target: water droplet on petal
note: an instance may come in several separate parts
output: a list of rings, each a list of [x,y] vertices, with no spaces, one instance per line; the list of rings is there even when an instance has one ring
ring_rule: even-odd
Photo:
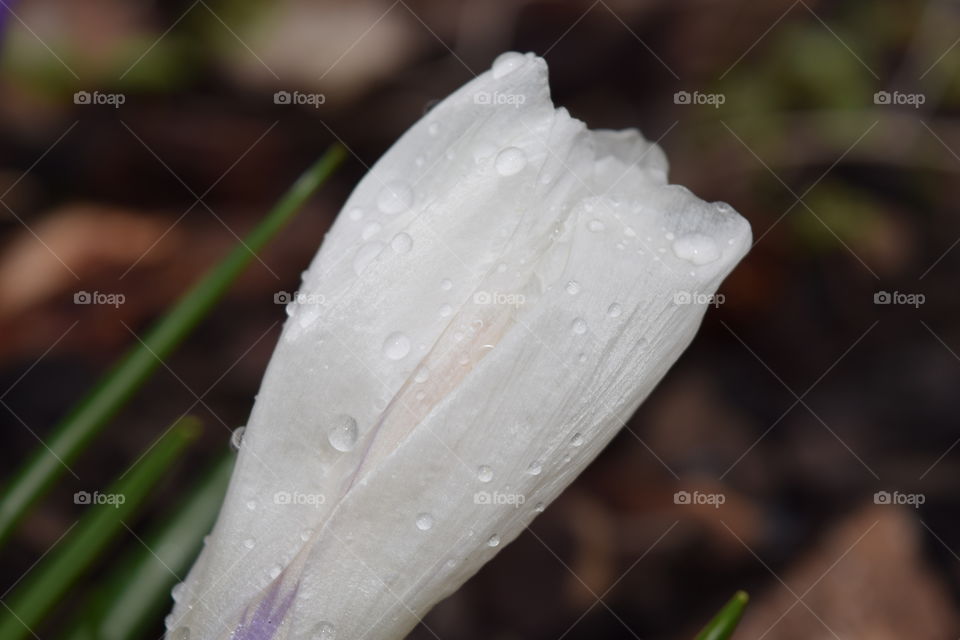
[[[252,511],[256,509],[257,505],[257,504],[254,500],[250,500],[246,502],[246,505],[247,509]]]
[[[575,334],[581,335],[587,332],[587,324],[582,318],[578,318],[574,320],[572,325],[572,329]]]
[[[359,208],[352,208],[347,214],[348,218],[355,221],[360,220],[363,216],[363,209]]]
[[[702,234],[695,233],[681,237],[674,242],[672,248],[677,257],[697,265],[707,264],[716,260],[720,257],[720,252],[715,241],[712,237]]]
[[[396,214],[407,209],[413,204],[414,196],[412,189],[405,183],[401,181],[394,181],[385,185],[378,194],[377,203],[378,208],[384,213],[389,214]]]
[[[342,414],[335,417],[333,423],[327,433],[327,438],[331,446],[338,451],[343,452],[347,452],[353,449],[358,439],[358,425],[356,420],[351,416]]]
[[[300,537],[301,541],[308,541],[312,535],[313,534],[313,530],[308,528],[301,532]]]
[[[449,304],[445,304],[440,307],[439,312],[441,317],[446,317],[452,314],[452,308]]]
[[[622,306],[616,303],[612,303],[608,308],[607,313],[610,317],[615,318],[620,316],[622,312]]]
[[[409,353],[411,346],[409,338],[404,334],[400,332],[392,332],[386,339],[383,344],[382,350],[385,357],[391,360],[399,360],[405,357]]]
[[[246,428],[245,426],[241,426],[233,430],[231,434],[230,441],[230,445],[233,450],[239,451],[242,446],[243,439]]]
[[[175,602],[179,602],[182,597],[185,587],[183,582],[177,584],[172,588],[171,593],[171,597]]]
[[[581,447],[584,442],[584,438],[582,434],[576,432],[571,440],[571,445],[574,447]]]
[[[534,476],[539,475],[542,471],[542,464],[540,461],[536,461],[531,463],[527,470],[527,473]]]
[[[278,565],[276,565],[270,569],[269,573],[270,579],[276,579],[282,572],[282,568]]]
[[[493,534],[487,541],[487,545],[491,547],[497,547],[500,543],[500,538],[498,534]]]
[[[599,220],[591,220],[588,224],[588,229],[592,232],[601,232],[606,228],[603,222]]]
[[[335,640],[336,632],[336,628],[332,623],[326,622],[320,622],[312,628],[310,635],[310,640]]]
[[[545,509],[545,504],[542,502],[540,502],[535,505],[535,512],[540,513],[542,513]]]
[[[436,136],[439,132],[439,124],[435,122],[428,124],[428,134],[432,136]]]
[[[414,377],[414,381],[418,383],[422,383],[428,380],[429,376],[429,369],[425,366],[421,366],[416,372]]]
[[[412,248],[413,244],[413,240],[411,236],[404,232],[400,232],[394,236],[394,237],[391,241],[391,247],[397,254],[404,254],[409,252]]]
[[[432,515],[428,513],[419,513],[416,519],[416,524],[417,528],[423,531],[427,531],[433,526],[434,520]]]
[[[478,468],[477,476],[480,481],[486,483],[490,482],[493,478],[493,473],[492,469],[488,466],[485,465]]]
[[[379,233],[382,228],[381,224],[377,222],[370,222],[363,226],[361,233],[361,239],[365,241],[370,239],[378,233]]]
[[[253,549],[255,545],[255,541],[251,538],[248,538],[243,541],[243,545],[248,549]]]
[[[507,147],[498,153],[495,160],[495,167],[497,172],[502,176],[511,176],[517,174],[526,166],[527,160],[526,155],[523,150],[516,147]]]
[[[517,69],[525,62],[525,58],[523,54],[516,52],[506,52],[499,55],[495,60],[492,67],[492,74],[495,79],[499,79],[507,75]]]
[[[580,284],[575,281],[569,281],[566,286],[566,292],[571,295],[575,295],[580,292],[581,288]]]
[[[452,287],[452,281],[448,279],[443,279],[440,284],[441,288],[442,289],[447,291],[451,289]]]

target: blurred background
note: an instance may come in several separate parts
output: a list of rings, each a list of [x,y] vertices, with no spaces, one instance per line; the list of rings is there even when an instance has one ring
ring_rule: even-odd
[[[756,246],[725,284],[693,345],[609,448],[571,488],[473,580],[428,615],[412,637],[451,639],[689,638],[738,587],[753,598],[736,639],[956,638],[960,632],[960,522],[958,508],[960,343],[958,175],[960,171],[960,5],[950,1],[692,0],[579,1],[411,0],[275,1],[0,0],[0,417],[4,474],[11,474],[67,410],[166,307],[258,221],[287,186],[333,141],[350,149],[347,164],[247,272],[224,300],[30,516],[0,555],[0,592],[15,584],[85,511],[72,495],[104,487],[185,410],[201,416],[207,428],[116,546],[137,546],[135,534],[180,500],[245,421],[285,315],[273,294],[293,289],[348,192],[390,144],[437,101],[485,69],[504,50],[536,51],[548,61],[554,99],[593,128],[637,127],[666,149],[672,177],[705,199],[728,201],[752,223]],[[70,610],[48,620],[36,637],[58,637]],[[162,612],[145,638],[163,634]],[[109,562],[84,577],[95,586]]]

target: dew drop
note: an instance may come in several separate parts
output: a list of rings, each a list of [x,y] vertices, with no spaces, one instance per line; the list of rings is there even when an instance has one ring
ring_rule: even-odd
[[[428,125],[428,134],[432,136],[436,136],[439,132],[439,124],[435,122]]]
[[[584,438],[582,434],[576,432],[572,438],[570,443],[574,447],[578,447],[582,446],[584,442]]]
[[[525,153],[520,149],[516,147],[507,147],[498,153],[495,160],[495,167],[497,172],[502,176],[511,176],[517,174],[526,166],[527,160]]]
[[[370,239],[380,232],[382,225],[377,222],[370,222],[365,225],[361,231],[361,239],[365,241]]]
[[[707,264],[716,260],[720,257],[720,252],[714,239],[709,236],[702,234],[695,233],[678,238],[673,244],[672,248],[677,257],[697,265]]]
[[[675,234],[671,232],[666,232],[665,235],[666,240],[671,241],[675,239]]]
[[[581,288],[580,284],[575,281],[569,281],[566,286],[566,292],[571,295],[575,295],[580,292]]]
[[[256,510],[257,504],[254,500],[250,500],[246,502],[246,508],[251,511]]]
[[[415,374],[414,379],[415,382],[420,383],[426,382],[429,378],[429,370],[426,366],[422,366],[418,368]]]
[[[506,52],[499,55],[495,60],[492,67],[492,74],[494,79],[499,79],[509,74],[521,66],[525,60],[523,54],[516,52]]]
[[[282,569],[279,565],[275,565],[275,566],[271,568],[268,575],[269,575],[271,579],[275,579],[282,573]]]
[[[413,240],[411,236],[405,232],[401,232],[396,234],[391,241],[391,247],[397,254],[404,254],[409,252],[412,248],[413,244]]]
[[[428,513],[421,513],[417,515],[416,522],[416,527],[422,531],[426,531],[432,528],[434,521],[433,516]]]
[[[359,208],[352,208],[347,214],[348,218],[355,221],[360,220],[363,216],[363,209]]]
[[[378,195],[377,201],[377,205],[380,211],[387,214],[396,214],[407,209],[413,204],[414,196],[412,189],[405,183],[401,181],[394,181],[385,185]]]
[[[233,430],[231,434],[230,441],[230,447],[235,451],[239,451],[242,445],[244,435],[246,428],[245,426],[241,426]]]
[[[542,464],[539,460],[534,462],[527,468],[527,473],[534,476],[539,475],[542,471]]]
[[[485,465],[478,468],[477,478],[482,482],[486,483],[490,482],[493,478],[493,473],[492,469],[488,466]]]
[[[545,509],[545,504],[542,502],[540,502],[535,505],[534,511],[538,513],[542,513]]]
[[[608,316],[615,318],[620,316],[622,312],[622,306],[616,303],[613,303],[608,307],[607,312]]]
[[[358,425],[356,420],[351,416],[342,414],[335,417],[332,425],[327,432],[327,437],[331,446],[338,451],[343,452],[347,452],[353,449],[358,439]]]
[[[493,534],[487,541],[487,545],[491,547],[497,547],[500,543],[500,538],[498,534]]]
[[[591,220],[588,224],[589,231],[594,232],[600,232],[604,231],[605,227],[604,223],[599,220]]]
[[[355,255],[352,266],[356,274],[359,275],[374,261],[384,246],[377,242],[371,242],[361,246]]]
[[[448,279],[442,279],[440,285],[442,290],[449,291],[452,287],[452,281]]]
[[[326,622],[320,622],[312,628],[310,636],[310,640],[334,640],[336,636],[336,628],[332,623]]]
[[[385,357],[391,360],[399,360],[408,355],[411,345],[409,338],[404,334],[400,332],[392,332],[385,340],[383,344],[382,350]]]
[[[245,547],[248,549],[253,549],[255,545],[255,541],[251,538],[249,538],[243,541],[244,548]]]
[[[587,325],[585,321],[580,318],[576,318],[572,324],[572,330],[574,334],[581,335],[587,332]]]
[[[444,304],[439,308],[439,313],[441,317],[448,317],[452,312],[452,308],[449,304]]]
[[[313,533],[313,530],[308,528],[301,532],[300,537],[301,540],[305,542],[309,540]]]

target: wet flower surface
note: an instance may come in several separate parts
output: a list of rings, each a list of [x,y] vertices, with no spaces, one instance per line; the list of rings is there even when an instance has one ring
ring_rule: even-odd
[[[304,277],[239,447],[239,459],[224,506],[209,542],[177,595],[168,636],[182,638],[398,638],[520,533],[606,445],[692,339],[714,291],[750,246],[750,226],[725,203],[704,203],[683,187],[667,184],[667,163],[662,151],[635,131],[591,131],[550,100],[545,61],[530,54],[505,53],[492,67],[435,107],[387,152],[355,189]]]

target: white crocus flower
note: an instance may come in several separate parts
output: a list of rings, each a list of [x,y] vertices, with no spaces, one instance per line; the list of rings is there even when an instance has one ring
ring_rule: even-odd
[[[305,276],[254,406],[224,506],[206,547],[177,595],[168,635],[176,640],[401,639],[436,602],[450,594],[522,531],[607,444],[689,343],[715,289],[750,246],[750,226],[726,204],[702,202],[683,187],[666,184],[667,163],[661,150],[634,131],[593,131],[551,103],[545,62],[531,54],[505,53],[486,72],[440,103],[391,148],[355,189]]]

